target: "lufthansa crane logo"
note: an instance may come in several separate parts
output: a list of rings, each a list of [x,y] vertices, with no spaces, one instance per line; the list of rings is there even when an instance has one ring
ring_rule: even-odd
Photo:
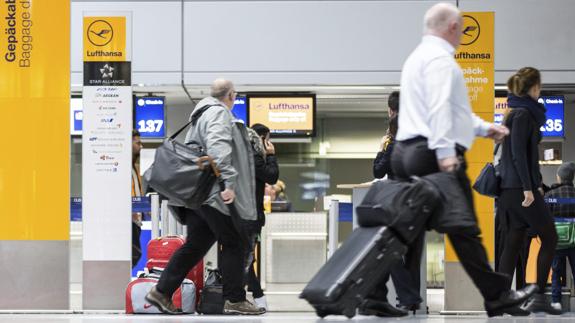
[[[88,39],[93,45],[98,46],[104,46],[108,44],[112,40],[114,33],[111,24],[104,20],[96,20],[90,24],[87,30],[87,35]]]
[[[463,27],[461,41],[461,45],[470,45],[477,41],[480,35],[481,28],[479,23],[474,17],[467,15],[463,15]]]

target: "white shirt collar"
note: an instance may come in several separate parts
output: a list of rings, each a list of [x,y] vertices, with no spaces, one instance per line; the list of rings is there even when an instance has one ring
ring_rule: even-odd
[[[440,37],[433,35],[424,35],[422,41],[424,43],[431,43],[439,46],[448,52],[452,55],[455,53],[455,48],[448,42],[444,39]]]

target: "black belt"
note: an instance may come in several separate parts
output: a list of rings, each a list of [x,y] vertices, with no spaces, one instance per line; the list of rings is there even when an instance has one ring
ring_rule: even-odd
[[[415,143],[426,142],[429,140],[426,137],[422,136],[419,136],[405,140],[399,141],[400,143],[408,145]],[[456,144],[455,148],[457,156],[464,156],[464,155],[468,149],[459,144]]]

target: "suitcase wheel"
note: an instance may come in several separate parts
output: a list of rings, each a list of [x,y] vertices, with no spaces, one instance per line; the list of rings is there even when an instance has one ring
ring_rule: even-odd
[[[349,319],[353,318],[356,314],[356,310],[355,307],[353,308],[347,308],[341,313]]]
[[[316,311],[316,315],[321,318],[323,319],[324,318],[330,314],[331,313],[327,313],[329,312],[323,310],[317,309]]]

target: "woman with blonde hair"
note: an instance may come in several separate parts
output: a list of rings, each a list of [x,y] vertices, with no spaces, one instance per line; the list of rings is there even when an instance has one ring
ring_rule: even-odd
[[[541,139],[540,127],[546,123],[545,107],[538,100],[541,89],[541,78],[540,73],[537,69],[530,67],[524,67],[517,71],[507,82],[509,92],[508,97],[508,105],[511,110],[505,119],[504,124],[510,131],[510,135],[504,139],[502,146],[502,153],[500,161],[501,191],[498,204],[506,230],[506,237],[505,246],[499,262],[499,271],[512,277],[517,262],[517,258],[524,243],[528,228],[540,238],[541,246],[537,261],[537,284],[540,291],[522,308],[526,316],[531,312],[545,312],[551,314],[562,314],[558,310],[553,308],[545,298],[544,293],[557,241],[557,236],[554,225],[554,221],[547,208],[543,198],[542,177],[540,172],[538,146]]]

